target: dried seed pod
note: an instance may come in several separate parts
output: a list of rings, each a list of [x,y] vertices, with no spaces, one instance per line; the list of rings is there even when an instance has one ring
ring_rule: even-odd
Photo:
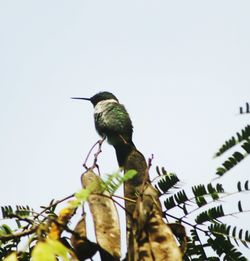
[[[100,248],[104,250],[103,253],[100,249],[100,254],[104,256],[109,256],[113,257],[113,260],[119,260],[120,256],[120,230],[119,219],[116,207],[113,201],[110,197],[109,191],[102,191],[102,181],[100,177],[95,174],[92,170],[88,170],[87,172],[82,175],[82,186],[85,188],[90,188],[92,192],[88,198],[88,202],[91,213],[93,218],[95,230],[96,238],[98,244]]]

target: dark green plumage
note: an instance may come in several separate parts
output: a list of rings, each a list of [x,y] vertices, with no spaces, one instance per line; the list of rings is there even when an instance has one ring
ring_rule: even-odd
[[[133,144],[132,139],[133,127],[129,115],[126,110],[124,106],[118,103],[114,102],[108,102],[107,104],[103,103],[99,108],[98,104],[94,114],[95,121],[95,125],[96,129],[100,136],[106,136],[110,144],[114,146],[124,143]]]
[[[118,99],[110,92],[100,92],[90,98],[73,98],[76,99],[90,100],[94,107],[94,113],[95,127],[98,133],[102,137],[106,137],[109,143],[115,147],[116,153],[119,166],[123,166],[127,156],[135,146],[132,140],[133,126],[130,118],[128,113],[123,105],[119,103]]]

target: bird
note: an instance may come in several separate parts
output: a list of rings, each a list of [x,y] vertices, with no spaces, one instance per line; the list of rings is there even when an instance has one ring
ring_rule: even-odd
[[[122,167],[128,155],[132,150],[136,148],[132,140],[133,131],[133,127],[132,122],[128,113],[124,105],[120,103],[116,96],[110,92],[104,91],[100,92],[89,98],[77,97],[71,97],[72,99],[85,100],[90,101],[94,107],[94,117],[95,127],[97,132],[103,139],[107,138],[108,143],[112,145],[115,149],[118,162],[119,166]]]

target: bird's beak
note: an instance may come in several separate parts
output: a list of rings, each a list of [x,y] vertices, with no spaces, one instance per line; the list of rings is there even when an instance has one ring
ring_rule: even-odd
[[[71,97],[71,99],[85,100],[91,101],[90,100],[92,99],[88,98],[76,97]]]

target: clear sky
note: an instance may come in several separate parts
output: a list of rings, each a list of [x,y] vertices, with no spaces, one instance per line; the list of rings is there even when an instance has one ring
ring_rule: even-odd
[[[174,172],[187,184],[198,184],[214,178],[215,169],[225,158],[217,160],[211,159],[214,153],[223,142],[249,123],[249,115],[237,116],[239,106],[250,100],[250,1],[190,1],[108,0],[104,1],[86,0],[65,1],[65,0],[44,1],[10,0],[0,2],[0,116],[1,120],[0,141],[1,205],[12,204],[29,204],[35,208],[41,205],[46,205],[53,198],[60,198],[80,189],[79,177],[83,170],[81,165],[91,146],[99,138],[94,129],[92,104],[71,100],[71,96],[89,97],[102,90],[113,92],[128,109],[134,125],[134,142],[147,158],[154,154],[154,165],[165,166],[167,170]],[[250,158],[228,173],[221,181],[230,189],[234,191],[235,180],[247,180],[249,174]],[[105,143],[99,162],[102,173],[111,173],[117,169],[116,158],[112,147]],[[249,201],[244,204],[246,209],[250,209]]]

